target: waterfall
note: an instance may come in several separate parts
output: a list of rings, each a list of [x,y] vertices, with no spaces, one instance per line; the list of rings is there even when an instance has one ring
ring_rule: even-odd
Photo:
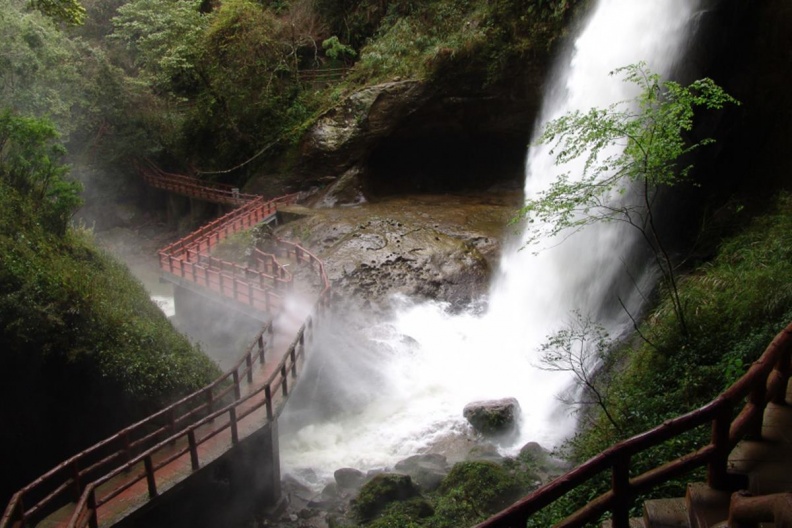
[[[542,241],[542,251],[522,250],[526,237],[505,251],[485,310],[450,315],[442,303],[412,303],[405,298],[393,321],[361,323],[355,338],[326,332],[317,341],[334,360],[324,362],[320,377],[345,381],[333,384],[333,396],[315,398],[332,407],[332,398],[344,402],[342,413],[333,408],[333,418],[300,419],[298,411],[286,413],[281,456],[286,472],[309,468],[321,479],[341,467],[371,468],[388,466],[427,447],[448,441],[447,448],[466,426],[461,414],[464,405],[474,400],[516,397],[522,406],[520,436],[502,449],[511,453],[530,440],[552,447],[572,432],[575,417],[558,403],[558,394],[570,387],[570,374],[537,370],[537,347],[564,324],[573,309],[589,314],[613,334],[619,334],[629,321],[618,301],[635,310],[640,303],[635,284],[652,279],[625,273],[626,263],[632,259],[635,235],[614,223],[590,226],[563,241]],[[617,68],[645,60],[651,70],[665,76],[671,72],[684,46],[698,3],[694,0],[599,0],[572,45],[560,58],[546,94],[537,129],[547,121],[575,109],[583,110],[633,98],[632,88],[608,73]],[[530,147],[527,157],[525,195],[534,196],[552,182],[559,173],[545,147]]]

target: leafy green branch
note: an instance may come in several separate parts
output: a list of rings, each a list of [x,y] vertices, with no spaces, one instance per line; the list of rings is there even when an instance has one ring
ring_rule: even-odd
[[[549,145],[556,164],[565,170],[548,189],[528,200],[519,215],[527,218],[531,229],[526,245],[533,245],[542,240],[578,230],[595,223],[616,221],[623,222],[636,229],[651,250],[664,284],[670,290],[676,317],[683,331],[687,335],[684,311],[678,293],[675,263],[660,237],[653,212],[653,206],[659,189],[676,185],[687,178],[693,165],[683,161],[694,151],[715,141],[709,137],[695,141],[691,136],[697,109],[718,110],[729,104],[740,104],[712,80],[705,77],[686,86],[674,82],[661,80],[659,75],[650,71],[643,62],[614,70],[610,75],[621,75],[624,81],[635,85],[640,91],[634,100],[617,102],[605,108],[592,108],[586,112],[574,111],[548,123],[538,142]],[[579,161],[579,166],[570,168],[570,163]]]

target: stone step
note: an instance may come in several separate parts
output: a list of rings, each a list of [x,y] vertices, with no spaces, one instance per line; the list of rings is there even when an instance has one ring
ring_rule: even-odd
[[[755,495],[759,495],[792,491],[792,456],[788,455],[792,452],[792,406],[771,404],[766,408],[761,440],[741,441],[729,456],[729,472],[748,476],[748,491]]]
[[[728,512],[731,492],[714,490],[704,483],[699,482],[688,484],[685,500],[686,508],[688,512],[688,520],[690,528],[711,528],[720,523],[728,518]]]
[[[689,521],[685,498],[668,498],[664,499],[655,499],[644,501],[644,525],[648,528],[689,528]]]

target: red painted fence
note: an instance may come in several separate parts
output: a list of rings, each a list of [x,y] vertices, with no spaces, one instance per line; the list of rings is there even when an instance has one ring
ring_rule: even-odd
[[[297,244],[275,239],[278,255],[309,266],[318,276],[322,287],[312,313],[298,331],[282,358],[266,379],[256,379],[254,367],[264,365],[266,352],[272,349],[273,335],[272,321],[266,324],[235,366],[212,383],[68,459],[14,494],[0,521],[0,528],[20,528],[34,525],[54,515],[63,516],[64,509],[69,520],[66,526],[78,528],[109,524],[132,503],[141,504],[158,496],[165,486],[174,486],[173,467],[181,465],[181,481],[211,461],[209,444],[224,435],[228,436],[228,449],[239,443],[241,427],[261,427],[262,414],[266,423],[278,416],[298,374],[305,354],[305,344],[317,320],[330,303],[330,285],[321,260]],[[160,264],[163,270],[256,308],[277,311],[282,307],[282,297],[275,293],[291,287],[292,277],[273,255],[256,250],[253,257],[255,267],[247,267],[214,258],[208,254],[220,241],[275,214],[277,205],[296,202],[297,195],[291,195],[270,201],[255,197],[237,209],[160,251]],[[195,179],[168,174],[168,185],[194,188]],[[157,173],[150,169],[145,177],[154,177]]]

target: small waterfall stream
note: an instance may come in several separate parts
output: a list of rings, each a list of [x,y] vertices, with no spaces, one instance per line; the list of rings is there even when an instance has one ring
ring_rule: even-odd
[[[639,304],[634,281],[643,279],[625,274],[625,262],[632,258],[634,236],[619,225],[605,224],[585,229],[560,243],[546,240],[548,248],[535,255],[532,250],[519,251],[525,240],[518,240],[504,254],[485,309],[451,315],[442,303],[414,303],[402,298],[394,320],[361,322],[358,329],[324,330],[320,354],[325,357],[317,386],[327,382],[330,386],[316,398],[324,408],[315,413],[289,406],[282,422],[281,459],[286,472],[298,473],[309,468],[319,481],[341,467],[367,469],[386,466],[461,433],[467,428],[461,413],[464,405],[474,400],[516,397],[523,410],[520,435],[503,451],[512,452],[531,440],[552,447],[572,432],[575,419],[559,404],[556,396],[570,386],[569,374],[537,370],[537,349],[548,335],[561,327],[575,308],[592,316],[615,336],[623,330],[628,320],[616,298],[635,310]],[[559,57],[553,82],[547,91],[537,130],[548,120],[575,109],[603,106],[633,97],[630,87],[608,73],[617,68],[644,60],[652,71],[668,75],[685,45],[698,4],[697,0],[602,0],[597,3],[568,52]],[[559,173],[544,147],[532,147],[527,155],[525,193],[529,198],[546,187]]]

